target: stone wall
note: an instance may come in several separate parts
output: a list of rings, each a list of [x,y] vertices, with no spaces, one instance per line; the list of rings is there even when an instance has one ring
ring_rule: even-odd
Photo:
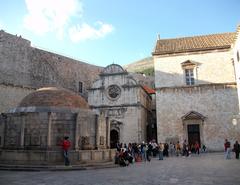
[[[223,85],[216,85],[210,84],[194,87],[189,87],[161,88],[157,90],[156,94],[157,116],[158,138],[158,142],[165,142],[166,139],[171,138],[178,138],[182,143],[186,137],[186,133],[184,133],[184,129],[183,122],[181,118],[183,116],[187,113],[191,111],[195,111],[201,114],[206,117],[203,124],[203,135],[200,137],[203,137],[202,143],[206,144],[207,148],[214,150],[223,150],[224,139],[227,138],[233,142],[237,139],[240,140],[239,134],[239,130],[233,127],[232,122],[232,115],[238,110],[237,91],[235,84]]]
[[[235,69],[236,75],[236,80],[238,88],[238,98],[240,102],[240,25],[239,27],[238,25],[237,36],[236,34],[236,39],[233,50],[233,56]],[[239,104],[239,114],[240,112],[240,103]]]
[[[233,56],[232,50],[220,50],[222,51],[202,52],[192,53],[188,53],[173,55],[154,56],[155,74],[155,88],[164,87],[168,87],[181,86],[186,85],[185,80],[184,71],[181,64],[182,63],[188,60],[191,60],[197,64],[195,71],[195,80],[196,84],[216,83],[235,82],[234,67],[231,59]]]
[[[6,112],[11,108],[16,107],[21,101],[24,97],[34,91],[36,90],[33,88],[25,87],[21,86],[17,86],[10,84],[8,84],[0,83],[0,113],[2,112]]]
[[[118,142],[122,143],[126,143],[127,144],[131,142],[132,143],[136,142],[137,143],[141,142],[146,140],[146,121],[147,117],[146,110],[140,106],[136,107],[132,106],[134,107],[126,107],[126,111],[122,117],[112,116],[109,117],[110,122],[110,124],[112,120],[116,120],[121,123],[120,124],[119,126],[120,132],[120,141]]]
[[[63,155],[61,150],[55,151],[57,150],[50,151],[34,150],[36,151],[22,150],[1,150],[0,148],[0,162],[1,164],[24,165],[53,165],[59,164],[63,165],[64,163]],[[114,161],[115,153],[115,149],[102,149],[100,150],[84,150],[76,151],[70,150],[69,153],[69,157],[71,164],[75,165],[80,164],[92,163],[97,162],[105,162]]]
[[[27,40],[17,36],[12,35],[0,30],[0,83],[11,84],[15,86],[21,86],[34,88],[38,88],[46,86],[54,86],[63,87],[79,93],[79,82],[83,82],[83,92],[80,94],[87,98],[87,89],[91,87],[92,82],[97,76],[102,69],[101,67],[95,66],[63,56],[57,54],[42,50],[37,48],[31,47],[31,42]],[[13,102],[13,96],[9,96],[6,100],[7,101]],[[0,110],[6,110],[6,108],[2,103]],[[1,98],[7,95],[4,93]],[[16,104],[12,105],[16,107]],[[0,88],[0,93],[2,90]]]

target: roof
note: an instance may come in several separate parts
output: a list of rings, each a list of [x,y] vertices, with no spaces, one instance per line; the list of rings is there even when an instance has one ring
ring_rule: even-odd
[[[155,90],[145,85],[143,85],[143,89],[149,94],[155,94]]]
[[[103,70],[100,74],[100,76],[110,75],[119,74],[127,74],[127,71],[123,69],[120,65],[116,64],[111,64],[109,65],[103,69]]]
[[[79,108],[88,109],[89,107],[88,103],[86,102],[84,98],[66,89],[59,89],[55,87],[44,87],[46,88],[41,88],[26,96],[20,103],[18,107],[58,107]]]
[[[234,43],[234,39],[236,34],[235,32],[232,33],[231,32],[227,33],[213,34],[207,35],[188,37],[186,37],[170,39],[159,39],[156,44],[155,49],[152,54],[155,55],[171,54],[176,53],[192,52],[197,51],[201,51],[217,49],[224,49],[232,47],[230,46]]]

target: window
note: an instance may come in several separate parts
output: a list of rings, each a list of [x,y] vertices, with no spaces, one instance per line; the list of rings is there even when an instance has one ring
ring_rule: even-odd
[[[194,75],[193,69],[185,69],[185,73],[186,85],[194,85],[195,84]]]
[[[79,93],[83,93],[83,82],[79,82],[79,90],[78,88]]]
[[[183,84],[185,80],[186,85],[195,85],[197,81],[197,74],[198,62],[196,62],[191,60],[187,60],[181,63],[183,71]]]

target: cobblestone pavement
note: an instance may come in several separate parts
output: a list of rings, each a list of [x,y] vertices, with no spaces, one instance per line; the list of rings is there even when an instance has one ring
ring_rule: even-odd
[[[43,171],[39,172],[9,171],[0,171],[0,185],[45,185],[49,184],[54,185],[125,185],[168,185],[166,184],[191,185],[240,185],[240,160],[233,159],[224,161],[223,154],[214,154],[202,154],[199,156],[192,156],[187,158],[179,157],[166,158],[162,161],[155,159],[153,159],[149,162],[136,163],[127,167],[100,169],[80,171],[54,171],[50,172]]]

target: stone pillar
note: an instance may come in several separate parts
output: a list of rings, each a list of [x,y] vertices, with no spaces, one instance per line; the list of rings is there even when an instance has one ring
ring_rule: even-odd
[[[51,131],[52,123],[53,113],[48,113],[48,126],[47,141],[47,149],[51,148]]]
[[[202,147],[204,143],[205,146],[204,135],[204,127],[203,129],[204,125],[204,120],[201,120],[201,124],[199,125],[200,127],[200,135],[201,147]]]
[[[106,117],[106,147],[109,148],[110,148],[110,124],[109,119],[110,118]]]
[[[80,125],[79,120],[79,114],[76,114],[75,130],[75,150],[79,150],[78,139],[79,141],[79,129],[80,131],[79,123]]]
[[[7,115],[2,113],[1,115],[0,113],[0,130],[2,130],[2,132],[0,134],[1,139],[0,148],[4,147],[4,141],[5,135],[3,134],[5,134],[4,130],[5,132],[5,127],[7,120]]]
[[[77,133],[75,137],[75,147],[76,149],[76,145],[77,143],[77,147],[80,151],[81,150],[83,149],[83,145],[82,141],[83,137],[84,125],[83,113],[82,112],[78,112],[77,117],[77,129],[76,127],[77,132],[75,133]]]
[[[97,115],[95,115],[95,148],[98,149],[99,149],[99,143],[100,145],[99,137],[100,139],[99,132],[99,116]]]
[[[24,135],[25,129],[25,117],[23,114],[21,117],[21,125],[20,140],[20,148],[24,148],[24,137],[25,133]]]

